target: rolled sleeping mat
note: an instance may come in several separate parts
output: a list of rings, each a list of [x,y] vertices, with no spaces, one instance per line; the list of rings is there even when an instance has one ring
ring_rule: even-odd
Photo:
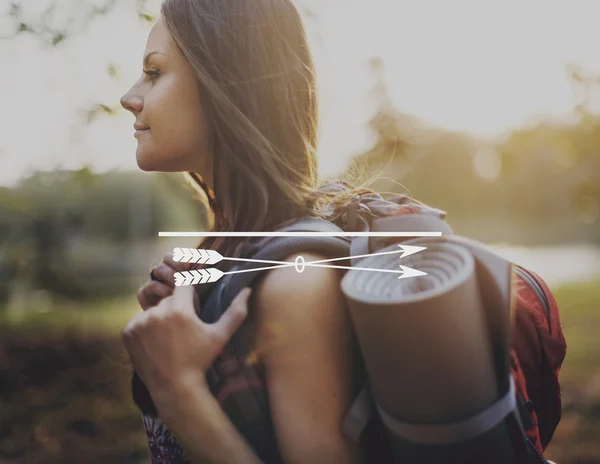
[[[479,242],[455,235],[440,237],[421,237],[405,241],[401,244],[423,246],[428,249],[398,260],[399,254],[385,254],[365,257],[353,265],[364,268],[400,270],[400,264],[428,273],[423,276],[398,279],[399,274],[351,269],[343,277],[341,285],[348,302],[352,320],[370,380],[370,388],[380,416],[387,427],[398,462],[513,464],[525,445],[509,435],[508,422],[518,419],[509,367],[510,339],[510,307],[512,303],[512,263],[496,255]],[[399,245],[395,244],[376,251],[383,252],[397,250]]]

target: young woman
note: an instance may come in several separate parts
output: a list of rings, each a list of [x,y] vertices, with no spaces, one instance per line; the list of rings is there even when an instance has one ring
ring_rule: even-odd
[[[142,309],[123,330],[123,340],[141,382],[134,383],[134,398],[143,413],[153,463],[326,463],[387,462],[371,453],[383,443],[376,429],[360,447],[342,435],[341,424],[357,392],[353,381],[358,367],[353,356],[352,332],[340,288],[339,270],[317,267],[301,273],[290,267],[265,271],[250,292],[243,290],[215,324],[205,324],[201,311],[211,285],[173,288],[173,275],[181,266],[169,257],[152,271],[152,280],[139,289],[138,298]],[[318,124],[314,69],[301,18],[291,0],[166,0],[149,35],[143,60],[143,74],[120,101],[135,117],[138,166],[145,171],[183,172],[212,212],[211,231],[272,231],[289,222],[308,216],[322,216],[331,220],[329,213],[364,191],[369,181],[329,194],[319,190],[315,152]],[[524,402],[536,405],[527,435],[540,453],[546,447],[560,418],[560,391],[557,379],[565,348],[555,301],[549,326],[540,324],[546,318],[535,291],[522,279],[517,282],[521,305],[516,309],[515,356],[523,367],[519,383]],[[244,410],[235,401],[239,392],[251,394],[252,388],[268,392],[268,420],[256,435],[244,420]],[[245,369],[221,356],[238,327],[244,335],[246,360],[251,359],[256,373],[247,393],[241,385],[235,369]],[[218,250],[223,256],[233,256],[244,241],[221,236],[203,241],[197,247]],[[207,374],[216,370],[227,380],[218,388],[208,382]],[[316,253],[302,253],[306,260],[326,258]],[[222,261],[218,267],[225,272],[230,261]],[[230,398],[233,408],[223,406]]]
[[[150,393],[161,419],[145,418],[153,462],[204,462],[253,463],[277,453],[284,463],[358,463],[357,446],[344,437],[339,427],[356,393],[352,390],[351,332],[340,289],[340,275],[337,269],[315,268],[300,274],[291,268],[273,269],[255,285],[250,299],[242,292],[218,324],[206,325],[189,309],[193,303],[189,293],[183,304],[169,304],[176,263],[168,259],[152,273],[154,279],[139,291],[142,309],[122,334],[135,367]],[[268,231],[299,217],[319,215],[316,148],[318,120],[314,69],[301,17],[291,0],[166,0],[146,42],[142,76],[122,98],[121,105],[135,116],[136,159],[143,171],[184,172],[206,198],[214,217],[212,231]],[[258,451],[250,439],[242,436],[222,410],[206,384],[204,373],[245,317],[247,305],[252,309],[243,327],[264,376],[262,380],[268,392],[276,450]],[[225,256],[233,252],[241,240],[221,237],[207,240],[200,247],[219,250]],[[350,188],[344,193],[327,197],[331,204],[344,204],[354,192]],[[304,254],[305,259],[324,259],[320,254]]]

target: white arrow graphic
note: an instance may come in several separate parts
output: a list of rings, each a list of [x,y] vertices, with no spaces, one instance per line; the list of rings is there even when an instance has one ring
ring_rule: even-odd
[[[401,270],[402,268],[403,274],[397,278],[400,279],[413,277],[427,275],[427,273],[422,271],[417,270],[406,266],[400,265]]]
[[[246,269],[234,271],[223,272],[216,268],[210,268],[178,272],[174,274],[176,286],[180,286],[202,284],[214,282],[220,279],[224,275],[266,270],[294,266],[296,263],[286,263],[274,266]],[[321,267],[342,269],[355,270],[360,270],[376,272],[383,272],[400,274],[399,279],[422,276],[428,273],[405,266],[399,265],[402,270],[380,269],[357,267],[328,265],[324,264],[304,263],[305,266]]]
[[[341,269],[354,270],[359,270],[377,272],[382,272],[402,274],[397,278],[399,279],[427,275],[427,273],[422,271],[417,270],[407,266],[399,265],[402,270],[383,269],[371,268],[367,268],[356,266],[338,266],[332,265],[318,264],[307,262],[303,264],[306,266],[320,267]],[[273,266],[274,269],[277,266]],[[265,269],[264,267],[259,269]]]
[[[217,268],[208,268],[206,269],[192,270],[188,271],[176,272],[174,275],[174,282],[176,286],[185,286],[190,285],[203,284],[217,281],[225,274]]]
[[[176,286],[201,284],[214,282],[220,279],[223,275],[266,270],[294,266],[298,272],[302,272],[298,267],[298,262],[290,262],[244,258],[224,257],[216,250],[176,247],[173,251],[173,259],[177,262],[186,262],[204,264],[215,264],[223,260],[277,264],[272,266],[239,270],[235,271],[223,272],[216,268],[210,268],[178,272],[174,274]],[[354,270],[362,270],[376,272],[400,273],[399,279],[428,275],[427,273],[406,266],[400,265],[401,270],[377,269],[354,266],[338,266],[326,263],[353,258],[359,258],[397,253],[402,253],[398,258],[402,258],[423,251],[427,247],[404,245],[398,244],[399,250],[327,259],[308,262],[304,262],[300,254],[298,259],[302,259],[302,267],[307,266]]]
[[[215,264],[224,259],[222,255],[217,250],[202,249],[188,248],[176,247],[173,251],[173,259],[177,262],[187,262],[203,264]]]
[[[426,249],[427,247],[418,246],[402,245],[397,245],[403,250],[403,254],[399,257],[402,258],[417,253]]]
[[[173,259],[177,262],[187,262],[203,264],[215,264],[223,260],[277,264],[295,265],[291,263],[273,260],[266,260],[245,258],[223,257],[217,250],[188,248],[176,247],[173,251]],[[365,254],[348,257],[342,257],[306,262],[305,265],[323,263],[350,259],[363,258],[363,257],[384,255],[398,253],[403,253],[398,257],[401,259],[407,256],[417,253],[426,249],[426,247],[397,244],[400,250]]]

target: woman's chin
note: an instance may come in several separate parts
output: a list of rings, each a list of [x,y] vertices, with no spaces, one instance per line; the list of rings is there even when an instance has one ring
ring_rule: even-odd
[[[173,157],[172,154],[155,150],[151,152],[143,149],[143,147],[138,146],[136,153],[136,159],[138,167],[143,171],[150,172],[182,172],[190,170],[185,163],[176,157]]]
[[[156,164],[152,160],[152,158],[143,153],[138,149],[136,153],[136,159],[138,167],[143,171],[147,172],[158,171]]]

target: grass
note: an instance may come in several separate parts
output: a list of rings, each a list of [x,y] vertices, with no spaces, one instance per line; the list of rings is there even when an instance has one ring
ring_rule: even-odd
[[[561,321],[568,347],[567,354],[560,377],[566,381],[573,382],[584,380],[590,376],[590,369],[600,361],[600,338],[597,331],[600,327],[600,281],[591,281],[566,285],[553,292],[561,311]]]
[[[561,321],[567,344],[567,353],[559,376],[561,384],[563,405],[562,419],[547,450],[546,457],[559,463],[600,464],[600,444],[598,440],[600,436],[600,340],[598,336],[600,325],[600,280],[565,285],[552,291],[561,309]]]

